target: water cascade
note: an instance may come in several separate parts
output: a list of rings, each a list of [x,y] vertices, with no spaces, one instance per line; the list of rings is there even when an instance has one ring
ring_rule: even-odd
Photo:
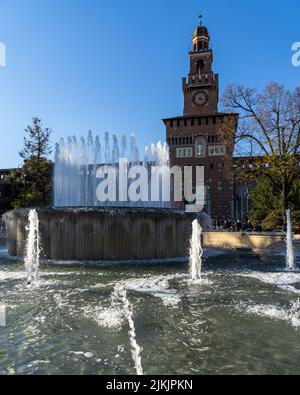
[[[29,285],[36,284],[39,279],[39,273],[38,275],[40,253],[40,249],[39,226],[39,220],[37,211],[34,209],[30,210],[28,220],[29,218],[29,226],[27,227],[28,235],[26,248],[25,265],[27,273],[27,284]]]
[[[294,254],[293,243],[293,235],[292,228],[291,215],[291,211],[289,210],[288,209],[286,213],[287,221],[287,235],[286,239],[287,247],[287,269],[290,270],[295,270]]]
[[[192,224],[193,231],[192,232],[192,236],[190,240],[190,257],[189,264],[190,276],[193,282],[201,282],[202,259],[203,254],[202,243],[202,229],[198,221],[199,220],[194,220]]]

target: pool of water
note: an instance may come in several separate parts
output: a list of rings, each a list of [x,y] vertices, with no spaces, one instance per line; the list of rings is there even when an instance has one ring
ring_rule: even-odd
[[[141,357],[143,369],[146,375],[167,374],[300,374],[300,272],[288,273],[284,271],[285,263],[284,257],[277,257],[246,255],[231,255],[207,259],[203,264],[203,284],[191,284],[187,275],[187,266],[175,264],[145,266],[141,265],[81,267],[42,265],[40,284],[32,288],[26,287],[26,276],[22,263],[0,258],[0,303],[6,312],[6,326],[0,328],[0,374],[135,374],[128,333],[129,327],[120,305],[113,303],[111,296],[116,286],[121,283],[127,290],[127,296],[132,308],[137,342],[143,349]]]

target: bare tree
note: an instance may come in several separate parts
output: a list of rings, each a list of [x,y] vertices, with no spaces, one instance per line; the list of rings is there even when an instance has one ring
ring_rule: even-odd
[[[237,133],[235,137],[235,149],[242,156],[247,156],[249,159],[252,177],[260,176],[268,178],[281,195],[281,207],[283,218],[288,207],[288,195],[293,182],[299,175],[300,131],[300,86],[293,92],[286,90],[284,86],[277,83],[271,82],[260,94],[256,89],[248,88],[238,85],[232,85],[226,88],[221,102],[226,110],[240,113],[240,120]]]

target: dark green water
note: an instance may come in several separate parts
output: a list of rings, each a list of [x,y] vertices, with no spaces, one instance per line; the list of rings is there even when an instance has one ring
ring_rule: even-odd
[[[287,273],[282,270],[285,266],[283,257],[272,257],[236,256],[212,258],[204,262],[204,284],[191,284],[186,276],[187,268],[183,265],[149,266],[133,266],[74,267],[42,266],[41,271],[41,281],[38,287],[29,290],[25,285],[25,275],[22,263],[9,262],[3,257],[0,261],[0,303],[6,307],[6,327],[0,327],[0,374],[135,374],[134,364],[132,360],[128,335],[128,324],[117,307],[111,304],[111,295],[117,282],[123,282],[128,290],[127,294],[133,309],[138,344],[143,347],[142,362],[145,374],[300,374],[300,304],[296,303],[300,295],[300,273]]]

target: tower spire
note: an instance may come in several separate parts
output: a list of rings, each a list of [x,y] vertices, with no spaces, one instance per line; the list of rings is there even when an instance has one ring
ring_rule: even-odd
[[[203,17],[201,13],[201,15],[199,15],[199,24],[194,31],[192,42],[193,46],[193,52],[207,51],[209,50],[210,38],[207,27],[204,26],[202,20]]]

